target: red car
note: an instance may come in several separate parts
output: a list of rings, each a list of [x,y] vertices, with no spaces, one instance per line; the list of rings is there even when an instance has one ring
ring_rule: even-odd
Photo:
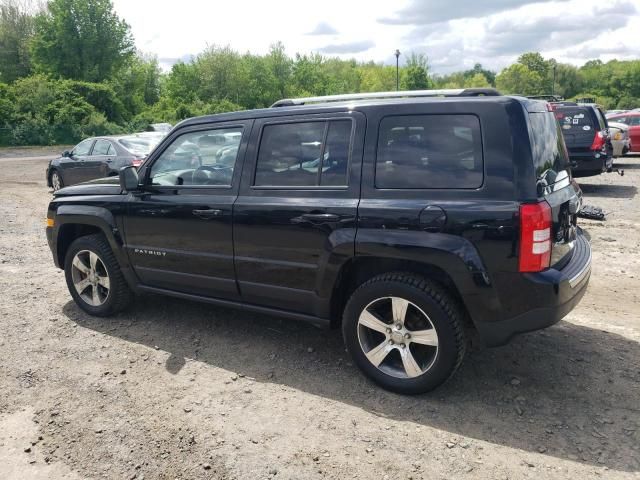
[[[630,111],[622,114],[614,115],[608,118],[608,121],[623,123],[629,126],[630,149],[632,152],[636,152],[640,151],[640,111]]]

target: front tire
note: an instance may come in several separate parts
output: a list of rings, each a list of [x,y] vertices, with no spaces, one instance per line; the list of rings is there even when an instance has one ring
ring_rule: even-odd
[[[102,234],[95,234],[78,238],[70,245],[65,258],[65,276],[68,288],[76,304],[83,310],[91,315],[98,316],[110,316],[126,308],[133,299],[133,295],[121,271],[118,263],[108,243]]]
[[[387,390],[404,394],[418,394],[432,390],[450,378],[461,364],[465,354],[466,348],[461,309],[451,295],[438,285],[422,277],[407,273],[389,273],[377,276],[363,284],[353,293],[345,308],[342,327],[345,343],[356,364],[364,374]]]
[[[51,174],[51,179],[50,179],[53,191],[55,192],[59,190],[64,187],[64,183],[61,175],[57,170],[53,170]]]

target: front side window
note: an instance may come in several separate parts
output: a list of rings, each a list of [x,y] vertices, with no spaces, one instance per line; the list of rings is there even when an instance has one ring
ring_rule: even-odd
[[[243,131],[241,127],[228,128],[191,132],[180,135],[169,145],[151,167],[150,179],[151,185],[166,186],[231,186],[234,169]]]
[[[483,161],[481,135],[479,119],[473,115],[410,115],[385,117],[380,123],[376,166],[375,187],[385,189],[438,189],[447,188],[465,189],[481,187],[483,180]]]
[[[93,139],[89,139],[84,141],[83,141],[76,146],[72,151],[73,155],[78,156],[84,156],[89,155],[90,150],[93,143]]]
[[[347,186],[352,120],[333,120],[266,125],[263,130],[258,157],[254,186],[310,187],[315,186]]]
[[[634,116],[630,117],[628,122],[629,126],[640,126],[640,116]]]

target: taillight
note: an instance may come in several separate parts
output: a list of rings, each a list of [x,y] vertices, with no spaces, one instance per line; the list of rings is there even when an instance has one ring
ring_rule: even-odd
[[[546,201],[542,201],[534,204],[522,204],[520,207],[520,235],[519,272],[538,272],[550,267],[551,249],[551,232],[552,226],[551,209],[549,205]]]
[[[144,159],[140,158],[134,158],[132,161],[132,165],[137,168],[141,165]]]
[[[601,130],[595,134],[594,139],[590,148],[591,150],[596,151],[602,150],[605,144],[605,139],[603,134]]]

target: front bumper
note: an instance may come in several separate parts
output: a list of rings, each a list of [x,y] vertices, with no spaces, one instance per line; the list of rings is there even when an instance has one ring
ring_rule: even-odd
[[[494,322],[476,322],[476,326],[483,341],[489,346],[495,346],[504,345],[516,334],[537,330],[548,327],[558,322],[570,312],[580,301],[585,293],[589,282],[591,271],[591,245],[580,229],[571,259],[560,271],[552,268],[540,273],[523,274],[537,305],[529,310],[514,317]]]

